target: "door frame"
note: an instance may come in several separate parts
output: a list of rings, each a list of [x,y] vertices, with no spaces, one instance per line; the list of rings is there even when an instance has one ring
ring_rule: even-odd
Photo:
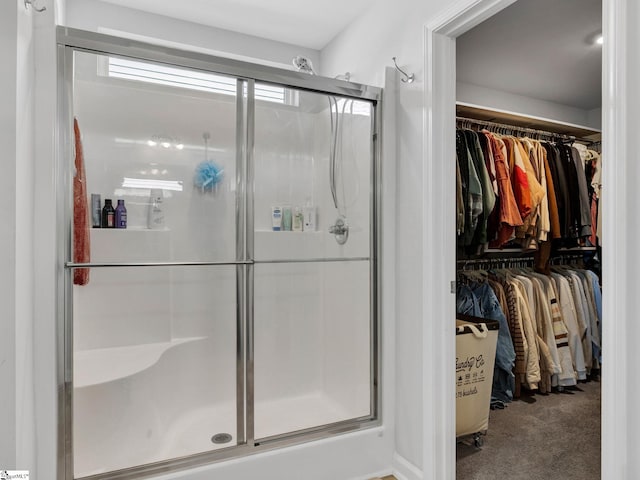
[[[423,301],[423,342],[425,354],[423,358],[424,438],[423,479],[455,480],[455,339],[453,322],[441,321],[455,316],[455,196],[454,183],[455,173],[455,130],[456,76],[456,38],[517,0],[460,0],[424,27],[424,151],[423,203],[426,214],[423,228],[426,247],[422,268],[425,286]],[[627,313],[625,302],[627,263],[627,243],[622,235],[615,235],[615,218],[627,218],[625,168],[613,168],[612,159],[626,159],[627,126],[626,107],[626,5],[624,0],[603,0],[603,88],[602,109],[603,152],[604,156],[603,175],[607,196],[603,208],[603,236],[607,238],[605,262],[603,266],[603,318],[617,321],[603,321],[603,348],[605,359],[602,368],[601,463],[602,478],[627,478],[628,444],[630,429],[625,419],[631,407],[623,390],[630,379],[627,364]]]

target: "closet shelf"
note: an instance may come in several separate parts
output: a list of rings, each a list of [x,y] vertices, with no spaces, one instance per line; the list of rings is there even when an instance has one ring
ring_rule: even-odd
[[[460,102],[456,104],[456,116],[461,117],[468,118],[512,125],[518,127],[522,127],[576,137],[578,139],[593,141],[597,141],[601,140],[601,131],[590,127],[562,122],[544,118],[525,115],[498,109],[489,108],[477,105]]]
[[[206,338],[207,337],[188,337],[179,338],[166,342],[153,343],[78,351],[74,353],[74,388],[79,388],[97,385],[128,377],[145,370],[157,363],[165,352],[174,347]]]

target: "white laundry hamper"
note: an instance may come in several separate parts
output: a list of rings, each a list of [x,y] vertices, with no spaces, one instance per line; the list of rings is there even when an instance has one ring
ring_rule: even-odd
[[[477,446],[481,445],[480,435],[486,433],[488,427],[491,396],[499,323],[493,320],[458,314],[456,321],[456,438],[472,435]]]

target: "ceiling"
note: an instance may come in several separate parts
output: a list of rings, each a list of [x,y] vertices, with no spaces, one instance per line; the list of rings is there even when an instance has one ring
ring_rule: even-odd
[[[601,82],[602,48],[590,42],[595,34],[601,31],[602,0],[520,0],[461,36],[457,40],[457,77],[458,81],[532,98],[553,102],[586,110],[601,107]]]
[[[103,0],[109,3],[223,29],[318,50],[324,48],[331,40],[351,23],[371,4],[373,0],[331,0],[313,1],[287,0],[183,0],[179,1],[171,0]]]
[[[590,43],[594,34],[601,31],[601,0],[519,0],[457,39],[457,69],[458,81],[519,95],[587,110],[601,107],[601,48]],[[102,0],[109,3],[210,26],[318,50],[323,48],[372,4],[375,0],[325,0],[321,1],[301,0],[139,0]]]

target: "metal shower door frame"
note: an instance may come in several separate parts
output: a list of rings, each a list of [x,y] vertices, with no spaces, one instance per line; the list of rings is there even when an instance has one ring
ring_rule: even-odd
[[[77,268],[199,266],[236,266],[236,367],[237,445],[222,449],[86,477],[95,480],[140,478],[239,457],[350,431],[377,426],[381,424],[381,357],[379,331],[380,289],[378,260],[381,249],[379,234],[381,204],[380,155],[380,89],[374,87],[196,53],[151,45],[137,41],[58,26],[58,108],[56,178],[58,194],[56,214],[59,227],[56,237],[58,256],[58,366],[58,480],[73,480],[73,308],[73,270]],[[255,81],[324,94],[333,94],[372,102],[372,161],[370,204],[370,297],[371,407],[369,416],[347,420],[256,441],[254,433],[253,284],[254,273],[253,218],[253,161],[255,118]],[[71,185],[72,175],[70,159],[73,155],[73,69],[75,52],[121,56],[229,75],[236,79],[236,260],[231,262],[179,262],[95,263],[77,264],[72,262],[72,222],[73,202]],[[339,259],[313,259],[309,261],[331,261]]]

